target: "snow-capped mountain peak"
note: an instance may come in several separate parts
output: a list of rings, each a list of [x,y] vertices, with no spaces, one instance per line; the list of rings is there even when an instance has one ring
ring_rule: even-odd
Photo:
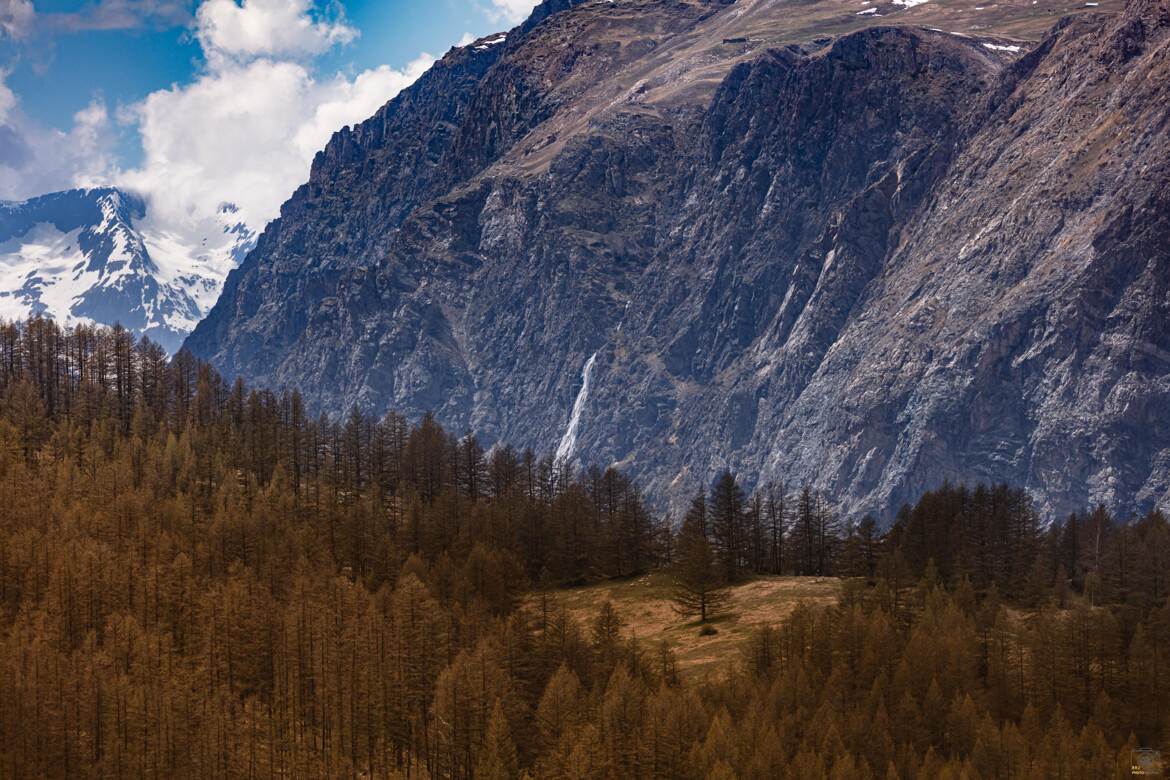
[[[19,202],[0,202],[0,318],[13,319],[39,314],[65,322],[118,323],[140,335],[148,336],[173,353],[185,336],[214,303],[228,273],[254,244],[254,233],[238,220],[234,207],[225,203],[212,220],[204,220],[184,230],[168,229],[152,220],[145,202],[136,195],[110,186],[53,193]]]

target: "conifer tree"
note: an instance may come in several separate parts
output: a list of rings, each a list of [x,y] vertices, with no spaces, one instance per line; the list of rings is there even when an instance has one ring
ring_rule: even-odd
[[[746,520],[744,492],[730,471],[725,470],[717,479],[712,489],[709,507],[709,538],[725,581],[730,583],[739,579],[746,540],[745,528]]]
[[[770,483],[765,487],[766,495],[764,507],[766,532],[768,537],[768,573],[779,574],[783,573],[786,561],[785,556],[785,538],[787,531],[786,500],[784,487]]]
[[[691,509],[684,520],[677,539],[673,572],[675,609],[682,615],[699,618],[700,623],[704,623],[721,612],[726,606],[728,595],[725,568],[719,565],[711,545],[704,532],[705,504],[700,495],[694,499]]]
[[[517,753],[516,747],[512,739],[507,717],[499,699],[496,699],[491,713],[483,746],[480,751],[475,773],[476,780],[516,780],[519,773]]]
[[[541,697],[536,713],[536,721],[541,747],[544,752],[552,752],[565,732],[576,727],[584,717],[583,691],[577,675],[566,665],[562,664],[549,680]]]

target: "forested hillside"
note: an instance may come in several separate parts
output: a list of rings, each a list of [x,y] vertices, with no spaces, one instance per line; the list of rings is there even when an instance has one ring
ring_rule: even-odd
[[[472,435],[455,436],[428,419],[307,419],[297,395],[231,385],[184,353],[169,362],[160,348],[119,331],[31,322],[0,327],[0,777],[171,778],[977,778],[1129,776],[1133,747],[1170,748],[1170,608],[1167,602],[1170,531],[1159,513],[1122,525],[1100,510],[1045,526],[1020,490],[945,486],[902,510],[886,534],[873,518],[839,518],[815,492],[772,485],[746,496],[729,473],[699,494],[678,526],[650,510],[631,481],[612,469],[571,473],[548,457],[501,447],[485,454]],[[844,576],[843,597],[833,607],[801,608],[780,625],[760,630],[718,675],[681,679],[669,645],[640,649],[611,604],[582,625],[556,604],[559,586],[644,573],[663,568],[677,579],[680,610],[698,582],[716,595],[730,583],[778,573]]]

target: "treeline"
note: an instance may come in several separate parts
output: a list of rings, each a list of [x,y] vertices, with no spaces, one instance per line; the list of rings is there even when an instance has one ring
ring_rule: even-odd
[[[693,500],[682,524],[693,524],[697,533],[707,539],[722,579],[730,583],[755,574],[787,574],[824,576],[838,573],[853,545],[871,549],[877,540],[876,521],[868,516],[858,524],[841,523],[825,500],[807,487],[792,495],[783,485],[766,484],[748,498],[733,474],[725,470],[714,482],[709,491],[700,491]]]
[[[948,485],[924,495],[915,506],[901,509],[884,544],[898,555],[889,560],[911,578],[923,577],[930,569],[948,584],[968,581],[979,593],[995,586],[1002,596],[1021,606],[1039,606],[1052,599],[1063,608],[1074,594],[1082,594],[1089,605],[1111,605],[1131,622],[1165,602],[1170,588],[1170,540],[1165,517],[1157,510],[1129,522],[1117,523],[1103,507],[1045,525],[1040,522],[1025,492],[1005,486],[968,488]]]
[[[512,552],[528,580],[557,584],[636,574],[660,563],[669,551],[669,531],[662,518],[650,512],[634,483],[617,471],[592,468],[577,476],[547,456],[500,446],[487,455],[472,434],[458,438],[427,417],[414,427],[393,412],[377,420],[357,410],[341,421],[307,416],[299,393],[249,389],[240,381],[231,384],[184,352],[170,361],[149,339],[137,344],[128,330],[79,326],[63,329],[47,319],[33,319],[26,323],[0,325],[0,396],[29,468],[73,458],[84,470],[126,462],[131,472],[113,477],[118,484],[162,498],[179,495],[192,524],[215,515],[227,491],[248,512],[251,502],[277,484],[299,516],[323,531],[329,554],[371,588],[392,579],[408,556],[417,552],[430,561],[445,552],[463,559],[477,543]],[[261,543],[246,529],[230,527],[236,519],[225,519],[218,548],[225,564],[247,560],[249,546]]]
[[[1128,776],[1133,746],[1170,747],[1170,607],[1147,559],[1165,550],[1166,521],[1158,514],[1121,526],[1101,511],[1044,529],[1018,490],[943,488],[902,512],[889,535],[879,535],[872,520],[841,521],[816,494],[764,487],[748,498],[728,473],[703,493],[678,533],[648,509],[634,484],[613,469],[572,473],[545,457],[498,448],[486,455],[472,436],[455,437],[430,419],[308,419],[296,393],[275,394],[228,383],[184,354],[173,359],[120,331],[32,322],[0,328],[0,777],[267,778],[976,778]],[[611,604],[582,626],[557,606],[555,586],[679,567],[682,549],[700,541],[718,587],[766,572],[848,576],[840,605],[799,611],[783,625],[758,632],[742,658],[728,659],[728,675],[698,681],[681,673],[668,645],[636,645]]]
[[[901,508],[884,534],[870,514],[856,521],[840,519],[823,498],[806,487],[793,494],[776,485],[766,484],[748,498],[732,473],[725,471],[711,486],[695,495],[672,543],[669,557],[677,565],[700,567],[703,580],[723,587],[760,574],[859,577],[872,585],[879,576],[903,586],[929,576],[952,586],[965,580],[981,594],[995,587],[999,596],[1022,607],[1037,607],[1054,597],[1063,608],[1073,594],[1082,594],[1089,605],[1109,604],[1134,617],[1164,603],[1170,590],[1170,541],[1165,518],[1159,511],[1118,523],[1103,506],[1050,523],[1042,523],[1025,490],[1004,485],[966,487],[947,484],[922,496],[914,505]],[[706,564],[685,560],[688,553]],[[695,554],[696,539],[705,548]]]

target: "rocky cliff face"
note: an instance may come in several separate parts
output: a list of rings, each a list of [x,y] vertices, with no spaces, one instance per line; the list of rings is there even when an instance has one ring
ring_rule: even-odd
[[[321,410],[432,411],[453,428],[557,452],[573,460],[623,465],[664,501],[675,502],[729,466],[749,484],[772,479],[818,486],[849,512],[888,512],[941,480],[1005,480],[1026,486],[1049,515],[1101,501],[1125,512],[1170,503],[1170,12],[1166,0],[1141,0],[1114,14],[1086,13],[1051,25],[1050,8],[967,9],[943,2],[888,5],[827,0],[794,6],[762,1],[651,0],[577,3],[546,1],[520,29],[457,49],[365,124],[338,133],[242,267],[186,346],[230,374],[273,386],[296,386]]]

